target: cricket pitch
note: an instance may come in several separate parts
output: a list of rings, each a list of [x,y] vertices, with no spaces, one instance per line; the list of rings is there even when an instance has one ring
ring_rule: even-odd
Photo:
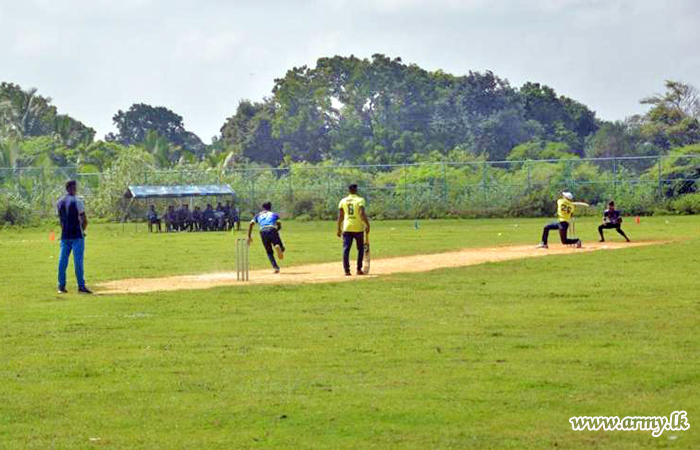
[[[552,245],[549,249],[537,249],[531,245],[470,248],[450,252],[379,259],[372,259],[371,275],[348,277],[344,275],[341,262],[323,263],[283,267],[281,273],[273,274],[271,269],[255,270],[250,271],[250,280],[245,282],[236,281],[236,271],[189,275],[172,276],[157,278],[134,278],[104,282],[97,285],[97,294],[122,294],[185,290],[204,289],[222,286],[247,286],[254,285],[324,283],[348,281],[353,281],[400,273],[412,273],[518,259],[555,255],[575,254],[603,250],[610,250],[657,244],[662,243],[655,241],[641,241],[630,243],[609,242],[585,244],[583,248],[577,249],[557,244]]]

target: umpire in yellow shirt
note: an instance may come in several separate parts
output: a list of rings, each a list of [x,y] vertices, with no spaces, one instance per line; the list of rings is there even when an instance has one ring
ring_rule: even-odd
[[[337,236],[343,238],[343,265],[346,276],[351,276],[349,257],[353,241],[355,240],[358,252],[357,265],[357,275],[364,275],[362,268],[364,253],[364,232],[369,233],[370,229],[369,220],[365,211],[365,199],[357,194],[357,184],[351,184],[348,188],[350,194],[341,200],[338,207],[337,232]]]
[[[569,192],[563,192],[561,197],[557,201],[557,222],[546,225],[543,230],[542,240],[538,247],[539,248],[548,248],[548,235],[551,230],[558,229],[562,244],[567,245],[576,245],[577,249],[581,247],[582,243],[580,239],[568,239],[567,234],[569,223],[573,215],[575,208],[575,204],[573,201],[573,194]]]

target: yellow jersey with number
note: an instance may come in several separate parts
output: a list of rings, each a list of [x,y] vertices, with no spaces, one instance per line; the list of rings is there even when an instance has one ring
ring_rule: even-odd
[[[355,194],[351,194],[340,201],[338,208],[343,210],[344,214],[343,228],[343,232],[363,232],[365,228],[364,223],[360,214],[360,207],[365,208],[365,199]]]
[[[557,215],[560,222],[568,222],[570,221],[575,209],[575,205],[569,200],[565,198],[560,198],[557,202]]]

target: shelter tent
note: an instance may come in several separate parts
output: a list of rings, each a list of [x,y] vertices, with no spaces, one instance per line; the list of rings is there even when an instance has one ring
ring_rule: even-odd
[[[124,211],[123,220],[124,222],[129,214],[134,201],[141,199],[174,198],[186,198],[212,196],[216,197],[227,196],[235,196],[234,190],[228,185],[189,185],[167,186],[142,186],[144,185],[133,186],[129,185],[124,197],[130,200]]]

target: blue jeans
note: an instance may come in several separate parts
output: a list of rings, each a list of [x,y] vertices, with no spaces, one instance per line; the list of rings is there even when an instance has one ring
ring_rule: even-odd
[[[361,270],[362,268],[364,252],[364,232],[342,232],[343,242],[343,266],[346,273],[350,273],[350,266],[349,257],[353,242],[356,241],[357,251],[358,249],[357,266],[357,270]]]
[[[80,288],[85,288],[83,261],[84,255],[84,239],[68,239],[66,240],[61,240],[60,249],[61,247],[58,271],[58,286],[61,288],[65,288],[66,284],[66,270],[68,265],[71,252],[73,252],[74,260],[75,273],[79,289]]]

